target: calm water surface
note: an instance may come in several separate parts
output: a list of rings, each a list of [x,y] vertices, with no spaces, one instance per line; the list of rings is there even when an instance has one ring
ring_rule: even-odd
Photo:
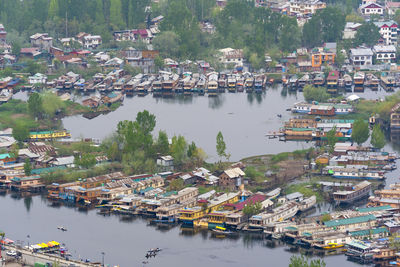
[[[289,259],[292,254],[287,246],[281,243],[272,244],[255,236],[241,236],[235,239],[219,239],[211,236],[209,232],[183,234],[180,228],[176,227],[169,230],[161,230],[153,226],[148,226],[146,221],[139,218],[132,221],[124,221],[116,216],[105,216],[98,215],[96,210],[86,211],[80,211],[76,208],[64,207],[49,207],[47,200],[38,196],[22,199],[14,199],[10,195],[0,196],[0,227],[9,238],[27,243],[27,235],[30,235],[30,244],[55,240],[65,244],[75,258],[91,259],[93,261],[101,261],[101,252],[105,251],[105,262],[110,265],[117,264],[123,267],[143,266],[144,255],[148,249],[159,247],[163,249],[155,258],[151,258],[146,266],[189,266],[193,267],[230,266],[288,266]],[[323,257],[328,266],[355,266],[355,264],[347,261],[344,255]],[[56,228],[60,224],[67,228],[68,232],[62,232]],[[299,253],[295,249],[294,253]]]

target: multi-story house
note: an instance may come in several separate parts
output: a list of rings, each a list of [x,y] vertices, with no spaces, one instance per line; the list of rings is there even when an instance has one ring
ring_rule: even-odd
[[[242,64],[244,59],[243,54],[243,50],[241,49],[223,48],[225,49],[220,49],[219,51],[221,55],[219,58],[219,60],[222,64],[226,65],[229,64],[233,64],[237,65],[238,64]]]
[[[350,50],[350,61],[353,65],[358,66],[372,65],[373,52],[372,51],[370,48],[354,48]]]
[[[395,21],[391,20],[390,21],[378,22],[374,22],[374,23],[379,29],[380,34],[386,45],[397,45],[398,27],[397,23]]]
[[[289,14],[293,16],[301,15],[305,16],[315,14],[316,11],[322,9],[326,8],[326,3],[318,0],[291,0],[289,4]]]
[[[376,60],[381,62],[388,63],[394,62],[396,58],[396,47],[393,45],[377,45],[373,47],[373,51],[375,55]]]
[[[384,11],[384,8],[380,4],[372,2],[367,2],[359,7],[359,11],[361,14],[361,15],[369,17],[371,15],[383,15]]]
[[[37,33],[31,36],[30,37],[30,42],[33,47],[36,47],[40,49],[41,50],[49,52],[51,48],[53,45],[53,38],[51,37],[49,37],[48,33]]]

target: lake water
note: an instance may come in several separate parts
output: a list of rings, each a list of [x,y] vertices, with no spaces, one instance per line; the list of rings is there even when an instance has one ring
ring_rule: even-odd
[[[299,251],[291,251],[289,247],[282,243],[273,243],[253,235],[245,235],[232,239],[221,239],[212,237],[210,232],[190,233],[185,233],[178,227],[167,230],[161,230],[153,226],[148,226],[146,220],[138,218],[130,221],[125,221],[116,216],[106,216],[98,215],[96,210],[82,211],[74,207],[49,207],[46,199],[39,196],[22,199],[15,199],[10,194],[0,197],[0,229],[4,231],[7,237],[15,241],[19,240],[27,244],[28,240],[30,244],[55,240],[65,245],[75,258],[89,259],[93,261],[101,262],[101,252],[105,252],[105,264],[118,265],[122,267],[143,266],[161,266],[165,267],[188,266],[194,267],[231,266],[259,266],[284,267],[288,266],[290,256]],[[347,261],[345,255],[336,255],[323,257],[328,266],[356,266],[351,262]],[[161,252],[154,258],[149,259],[146,265],[142,265],[146,251],[157,247],[162,248]],[[69,230],[64,233],[56,228],[61,224]]]

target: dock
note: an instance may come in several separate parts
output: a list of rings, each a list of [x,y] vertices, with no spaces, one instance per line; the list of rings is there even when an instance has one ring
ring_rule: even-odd
[[[17,248],[13,246],[3,245],[7,250],[15,250],[21,253],[22,255],[20,259],[15,259],[15,262],[23,264],[24,267],[26,265],[31,266],[35,266],[35,263],[50,264],[50,266],[56,262],[60,266],[65,266],[86,267],[100,267],[102,263],[94,263],[88,262],[88,263],[80,261],[74,260],[68,260],[62,257],[55,255],[50,255],[42,253],[35,253],[29,250],[22,248]],[[1,252],[3,258],[7,261],[14,258],[6,255],[6,250]]]

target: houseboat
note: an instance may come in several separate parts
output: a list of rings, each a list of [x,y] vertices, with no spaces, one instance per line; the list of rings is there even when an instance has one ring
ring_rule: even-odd
[[[238,92],[243,92],[244,90],[245,81],[242,77],[238,77],[240,78],[237,78],[236,83],[236,88]]]
[[[249,229],[265,229],[266,226],[272,223],[280,221],[283,221],[292,217],[296,215],[296,214],[299,210],[299,204],[295,202],[291,201],[285,203],[279,207],[275,208],[270,212],[265,212],[252,216],[249,220]]]
[[[71,135],[67,130],[63,130],[61,131],[46,131],[34,132],[30,132],[29,135],[31,140],[43,140],[50,139],[63,138],[67,138],[71,137]]]
[[[389,91],[394,91],[395,83],[395,78],[390,76],[382,76],[381,79],[381,84],[384,89],[384,90]]]
[[[217,96],[218,86],[218,85],[217,81],[213,80],[210,80],[208,83],[207,88],[208,96]]]
[[[319,73],[315,74],[315,76],[313,80],[314,86],[319,87],[324,85],[325,81],[325,77],[323,73]]]
[[[152,88],[153,96],[158,97],[156,96],[161,96],[162,92],[162,84],[160,80],[155,80],[152,85]]]
[[[312,104],[311,104],[304,102],[297,102],[299,103],[295,103],[291,110],[294,113],[300,113],[309,114],[311,111]]]
[[[375,171],[371,171],[359,169],[351,168],[341,168],[333,170],[332,177],[340,179],[354,179],[373,180],[381,180],[385,179],[383,172]]]
[[[362,92],[364,91],[365,75],[363,72],[356,72],[354,75],[353,79],[354,83],[354,92]]]
[[[372,261],[373,259],[374,251],[372,250],[376,249],[369,243],[368,243],[361,241],[356,240],[350,242],[346,244],[346,248],[347,250],[345,254],[348,258],[353,259],[365,261]]]
[[[338,86],[339,72],[337,71],[330,71],[326,80],[327,88],[327,92],[329,93],[336,94],[338,90]]]
[[[350,91],[351,93],[352,89],[353,81],[351,76],[348,74],[346,74],[343,76],[345,88],[346,91]]]
[[[148,89],[149,89],[151,85],[149,81],[145,81],[137,85],[137,91],[139,96],[143,96],[147,94],[148,93]]]
[[[379,84],[379,80],[374,74],[370,73],[369,72],[366,76],[365,86],[369,87],[371,90],[376,91],[378,90]]]
[[[200,95],[204,95],[205,94],[206,86],[206,78],[203,74],[201,77],[200,75],[200,78],[197,83],[196,89],[198,94]]]
[[[303,75],[298,81],[298,87],[299,91],[303,91],[304,86],[310,83],[310,76],[307,74]]]
[[[170,97],[173,96],[174,92],[179,80],[179,76],[175,74],[173,75],[167,79],[164,78],[162,82],[162,95],[166,97]]]
[[[130,80],[125,84],[123,89],[124,89],[126,95],[128,96],[132,96],[134,93],[134,87],[136,83],[137,82],[133,79]]]
[[[340,204],[345,203],[353,203],[353,202],[366,197],[370,195],[369,194],[371,189],[371,183],[367,181],[364,181],[354,186],[352,190],[340,191],[338,191],[333,193],[333,197],[336,203]]]
[[[245,85],[246,91],[247,93],[251,93],[253,92],[254,84],[254,78],[252,77],[250,77],[245,80]]]
[[[308,198],[305,198],[305,199],[299,202],[299,211],[306,211],[312,208],[313,208],[316,203],[316,196],[314,195]]]
[[[227,87],[227,80],[225,78],[221,78],[219,79],[218,80],[218,88],[219,92],[225,92],[225,88]]]
[[[266,194],[267,199],[272,200],[276,199],[280,194],[281,192],[281,187],[280,189],[279,187],[271,191]]]
[[[236,79],[232,77],[231,77],[229,78],[228,79],[228,91],[233,93],[236,92]]]
[[[255,77],[254,87],[254,91],[257,93],[262,93],[264,85],[264,77],[260,75]]]
[[[294,75],[290,77],[289,80],[289,89],[293,90],[297,90],[298,80],[298,79],[297,75]]]
[[[184,95],[192,95],[195,85],[195,80],[193,78],[187,77],[185,81],[184,82]]]
[[[181,78],[180,80],[179,78],[176,86],[174,90],[175,93],[178,94],[183,94],[184,90],[184,79],[186,78]]]

